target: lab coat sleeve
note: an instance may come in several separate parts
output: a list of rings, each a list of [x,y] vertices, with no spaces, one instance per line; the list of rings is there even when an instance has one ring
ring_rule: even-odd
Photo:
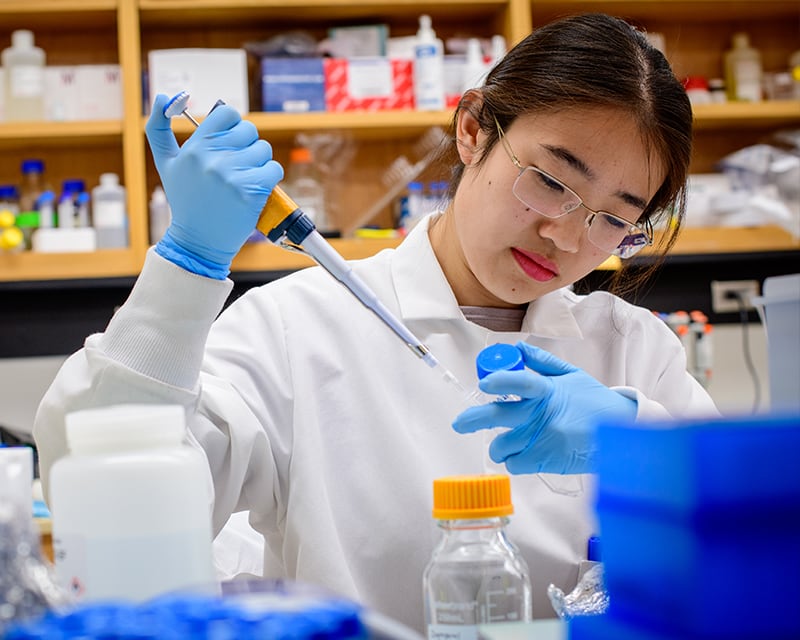
[[[35,419],[34,434],[40,456],[40,465],[45,494],[49,493],[49,473],[54,462],[67,453],[64,416],[69,412],[121,403],[170,403],[185,406],[190,424],[194,419],[200,396],[199,374],[208,332],[231,290],[232,282],[203,278],[185,271],[160,257],[151,248],[142,271],[127,301],[115,314],[104,333],[89,336],[82,349],[67,359],[42,400]]]

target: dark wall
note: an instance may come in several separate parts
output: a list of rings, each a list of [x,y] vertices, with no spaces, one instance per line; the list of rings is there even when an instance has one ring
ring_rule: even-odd
[[[86,336],[104,329],[115,309],[125,301],[134,282],[133,277],[85,280],[0,283],[0,358],[54,355],[68,355],[81,347]],[[714,315],[711,310],[710,281],[715,280],[736,280],[755,279],[762,283],[766,277],[800,272],[800,250],[767,253],[676,256],[669,257],[656,276],[634,296],[626,296],[633,302],[657,311],[698,310],[705,312],[711,323],[739,322],[739,314]],[[235,285],[229,303],[249,288],[283,277],[287,272],[232,274]],[[581,290],[607,287],[608,272],[594,272],[578,285]],[[645,266],[643,260],[634,265]],[[751,320],[758,320],[754,313]]]

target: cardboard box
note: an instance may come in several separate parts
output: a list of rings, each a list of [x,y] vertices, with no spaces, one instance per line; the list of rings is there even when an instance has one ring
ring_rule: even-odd
[[[121,70],[119,64],[103,65],[51,66],[45,67],[45,119],[52,121],[111,120],[123,118]]]
[[[300,112],[325,111],[325,78],[322,58],[263,58],[261,62],[262,84],[262,110],[269,112]]]
[[[413,62],[406,59],[390,59],[378,57],[365,57],[345,59],[328,59],[324,60],[325,76],[325,97],[327,110],[332,112],[362,110],[370,111],[408,109],[414,109],[413,70]]]
[[[153,50],[148,53],[149,105],[159,92],[172,97],[181,91],[186,91],[191,95],[187,109],[189,113],[196,117],[204,117],[219,99],[230,105],[243,114],[249,113],[249,96],[246,52],[242,49],[175,49]]]

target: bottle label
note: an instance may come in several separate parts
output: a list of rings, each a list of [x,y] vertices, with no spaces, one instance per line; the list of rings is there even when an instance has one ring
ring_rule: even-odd
[[[214,581],[209,532],[203,529],[169,534],[130,537],[110,536],[88,536],[80,534],[54,534],[53,547],[57,579],[78,600],[122,597],[137,600],[145,599],[160,593],[193,585],[205,585]]]
[[[477,625],[458,625],[436,624],[432,624],[428,626],[428,640],[478,640],[479,637]]]
[[[95,227],[121,227],[125,225],[125,216],[126,218],[125,203],[122,201],[107,201],[103,202],[97,202],[94,208],[93,215],[93,223]]]
[[[36,66],[24,66],[15,66],[10,69],[10,92],[12,98],[36,98],[44,96],[44,68]]]

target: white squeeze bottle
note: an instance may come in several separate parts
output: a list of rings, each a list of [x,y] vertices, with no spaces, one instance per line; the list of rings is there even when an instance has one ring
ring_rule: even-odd
[[[12,47],[4,49],[1,57],[4,74],[5,117],[6,121],[44,120],[44,84],[45,54],[42,48],[34,46],[34,34],[28,30],[15,30],[11,36]]]
[[[469,38],[467,42],[466,58],[465,63],[464,74],[462,78],[462,93],[472,88],[478,87],[482,85],[488,69],[484,62],[484,58],[480,40],[477,38]]]
[[[413,67],[416,110],[427,111],[443,110],[445,106],[444,71],[444,48],[441,40],[437,38],[431,24],[431,19],[429,15],[421,15],[419,19],[419,28],[417,34],[417,40],[414,47],[414,63]]]
[[[127,226],[126,199],[125,188],[119,184],[119,177],[114,173],[105,173],[100,176],[100,184],[92,189],[92,220],[97,236],[97,249],[128,247]]]
[[[162,238],[168,227],[171,221],[171,209],[162,186],[158,184],[153,190],[149,204],[149,235],[151,244],[155,244]]]
[[[52,468],[50,500],[56,573],[59,580],[78,600],[91,601],[114,599],[141,601],[181,589],[216,589],[212,555],[211,494],[206,460],[198,450],[187,444],[184,408],[178,405],[115,405],[69,413],[66,417],[66,437],[69,454],[56,462]]]

